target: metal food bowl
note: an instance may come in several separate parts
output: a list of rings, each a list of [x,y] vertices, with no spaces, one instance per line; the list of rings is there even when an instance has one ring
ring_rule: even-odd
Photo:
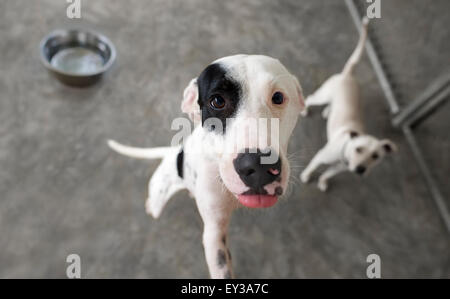
[[[116,56],[116,51],[114,45],[103,35],[91,32],[78,30],[57,30],[48,35],[42,40],[40,45],[41,59],[45,67],[59,80],[65,84],[80,87],[91,85],[97,82],[107,70],[111,67],[115,60]]]

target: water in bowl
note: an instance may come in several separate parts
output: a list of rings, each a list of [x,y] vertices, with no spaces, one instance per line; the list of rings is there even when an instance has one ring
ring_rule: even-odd
[[[61,71],[68,73],[80,75],[87,75],[95,73],[101,70],[104,65],[104,61],[101,55],[93,50],[87,48],[79,47],[75,47],[73,48],[69,48],[62,50],[56,54],[54,56],[51,60],[51,65]]]

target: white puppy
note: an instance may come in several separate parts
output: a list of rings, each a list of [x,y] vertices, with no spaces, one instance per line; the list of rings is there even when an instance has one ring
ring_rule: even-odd
[[[333,76],[329,79],[312,95],[305,100],[305,108],[302,112],[303,117],[307,115],[309,107],[314,106],[326,105],[322,113],[324,118],[328,118],[327,129],[328,143],[316,155],[301,174],[301,180],[305,183],[309,182],[312,174],[321,164],[330,166],[319,178],[318,186],[320,190],[326,191],[328,187],[328,180],[339,173],[347,170],[362,175],[366,175],[372,167],[379,163],[387,154],[396,151],[396,146],[389,140],[380,140],[364,132],[364,130],[360,108],[359,90],[358,85],[352,73],[355,66],[359,61],[363,53],[367,35],[368,19],[364,19],[359,42],[354,52],[345,66],[343,72]]]
[[[288,142],[304,104],[301,88],[297,79],[277,60],[266,56],[252,55],[237,55],[219,59],[207,67],[198,78],[193,79],[185,90],[181,108],[195,123],[201,121],[183,145],[166,148],[140,149],[123,146],[113,141],[109,142],[110,147],[122,154],[137,158],[152,159],[161,158],[163,161],[151,178],[149,185],[149,196],[146,204],[147,212],[157,219],[173,194],[186,188],[195,198],[199,211],[204,223],[203,244],[211,278],[232,278],[231,256],[228,249],[227,230],[232,211],[239,206],[245,206],[251,208],[265,208],[275,205],[279,197],[285,193],[289,179],[290,167],[286,157]],[[276,126],[266,126],[262,125],[254,126],[258,122],[265,119],[271,123],[275,120]]]

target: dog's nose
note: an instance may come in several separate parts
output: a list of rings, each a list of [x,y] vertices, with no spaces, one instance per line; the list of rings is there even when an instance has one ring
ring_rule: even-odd
[[[358,167],[357,165],[356,172],[357,174],[362,175],[365,173],[366,169],[367,168],[361,165],[359,165]]]
[[[236,171],[244,183],[253,190],[257,191],[261,190],[264,186],[273,182],[280,177],[281,173],[281,161],[278,155],[276,163],[267,164],[262,161],[262,158],[271,156],[272,152],[263,153],[258,149],[255,153],[254,149],[251,153],[248,149],[243,153],[239,154],[233,163]]]

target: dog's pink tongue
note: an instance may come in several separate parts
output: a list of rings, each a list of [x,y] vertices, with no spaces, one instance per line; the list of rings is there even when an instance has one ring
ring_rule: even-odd
[[[263,195],[239,195],[238,198],[239,202],[243,205],[250,208],[267,208],[271,207],[276,204],[277,200],[278,200],[277,196]]]

